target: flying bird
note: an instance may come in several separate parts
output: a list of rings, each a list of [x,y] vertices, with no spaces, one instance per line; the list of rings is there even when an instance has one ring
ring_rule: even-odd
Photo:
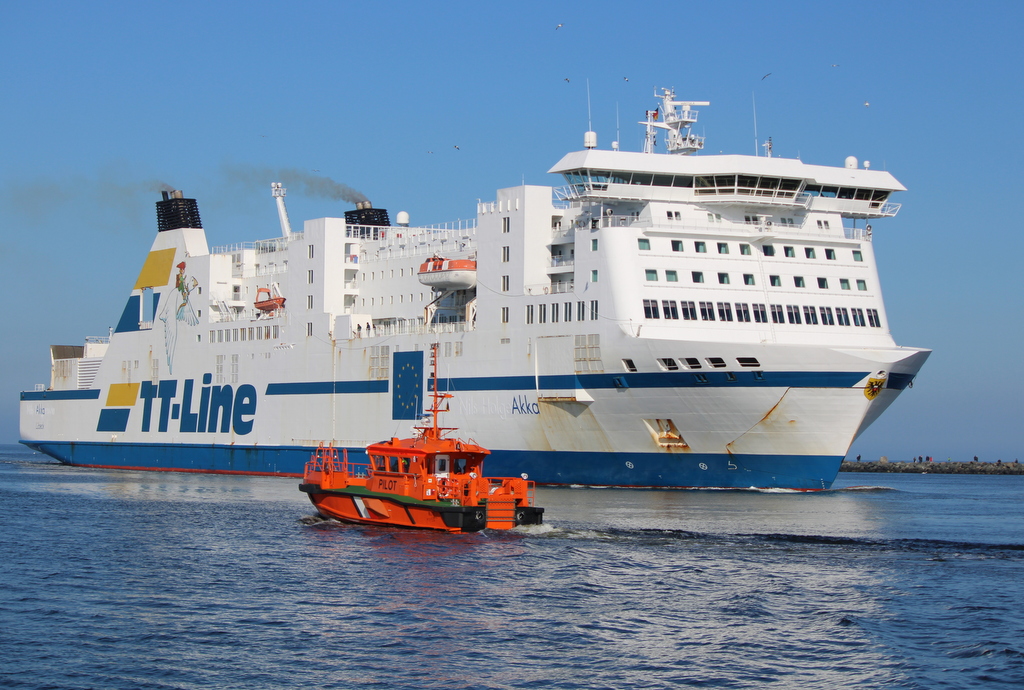
[[[628,82],[629,81],[628,77],[624,77],[624,81]]]
[[[831,64],[831,67],[837,67],[840,65],[836,64]]]
[[[766,73],[762,78],[762,80],[766,79],[769,75],[770,77],[772,73]]]
[[[871,104],[867,101],[865,101],[864,104],[865,107],[869,107],[870,105]]]
[[[555,30],[557,30],[563,27],[563,25],[564,24],[560,23],[555,27]]]
[[[565,78],[564,81],[568,83],[570,82],[570,79],[569,78]]]
[[[456,150],[460,150],[459,146],[458,145],[454,145],[454,147]]]

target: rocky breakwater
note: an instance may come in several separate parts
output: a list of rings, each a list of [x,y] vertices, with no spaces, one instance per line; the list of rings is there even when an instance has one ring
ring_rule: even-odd
[[[936,461],[928,462],[891,462],[884,458],[878,461],[843,461],[840,472],[910,473],[953,474],[984,474],[1007,475],[1024,475],[1024,464],[1017,461],[1009,462],[958,462],[950,461],[940,462]]]

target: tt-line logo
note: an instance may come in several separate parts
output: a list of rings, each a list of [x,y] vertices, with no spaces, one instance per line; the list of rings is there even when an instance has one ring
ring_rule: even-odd
[[[178,380],[160,380],[158,384],[147,381],[142,382],[139,391],[139,396],[143,401],[141,432],[150,432],[152,427],[154,407],[158,407],[156,423],[156,431],[167,432],[171,420],[178,420],[179,432],[186,433],[219,432],[223,433],[232,432],[239,435],[245,435],[251,432],[257,407],[257,392],[254,386],[245,383],[235,389],[230,385],[211,385],[212,374],[204,374],[198,394],[198,408],[194,408],[195,379],[184,379],[182,387],[181,396],[178,400]]]

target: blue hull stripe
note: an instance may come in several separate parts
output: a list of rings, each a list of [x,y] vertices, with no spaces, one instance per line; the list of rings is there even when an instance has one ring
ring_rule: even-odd
[[[727,387],[850,388],[866,377],[869,372],[803,372],[706,371],[702,372],[676,372],[523,376],[500,376],[449,378],[439,380],[439,391],[505,391],[632,388],[649,389],[668,388]],[[267,384],[266,395],[314,395],[344,393],[385,393],[389,391],[387,379],[370,381],[334,381]],[[912,377],[902,377],[897,385],[891,385],[898,376],[892,375],[889,387],[903,389]],[[427,387],[433,387],[430,380]]]
[[[484,465],[489,476],[516,476],[526,472],[530,479],[542,484],[563,484],[606,485],[662,488],[669,487],[726,488],[775,487],[808,490],[828,489],[838,474],[842,456],[796,456],[677,453],[540,452],[494,450]],[[260,447],[234,445],[22,442],[30,447],[72,465],[170,471],[300,476],[313,448],[298,446]],[[348,454],[354,462],[365,462],[365,450],[351,447]]]
[[[21,400],[26,401],[61,400],[94,400],[99,399],[101,393],[100,389],[87,389],[83,390],[57,390],[21,392]]]
[[[268,384],[265,395],[307,395],[384,393],[388,392],[388,380],[369,380],[367,381],[354,381],[275,383]]]
[[[846,388],[853,387],[867,376],[869,372],[767,372],[741,371],[731,372],[710,370],[701,372],[665,372],[643,373],[592,374],[527,376],[506,376],[440,379],[438,389],[448,391],[459,391],[587,389],[636,388],[691,388],[711,386],[813,388]]]

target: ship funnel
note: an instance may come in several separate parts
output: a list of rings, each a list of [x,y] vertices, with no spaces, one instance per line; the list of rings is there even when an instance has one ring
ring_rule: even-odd
[[[156,203],[158,230],[160,232],[183,228],[194,228],[201,229],[202,225],[196,200],[183,197],[182,190],[162,191],[163,200]]]
[[[345,222],[349,225],[374,226],[381,226],[385,227],[390,226],[390,221],[388,212],[384,209],[374,209],[370,201],[362,201],[356,203],[356,210],[345,211]]]
[[[284,198],[286,194],[286,190],[279,181],[271,183],[272,191],[272,195],[275,199],[277,206],[283,237],[287,239],[291,236],[291,228],[285,204]]]

